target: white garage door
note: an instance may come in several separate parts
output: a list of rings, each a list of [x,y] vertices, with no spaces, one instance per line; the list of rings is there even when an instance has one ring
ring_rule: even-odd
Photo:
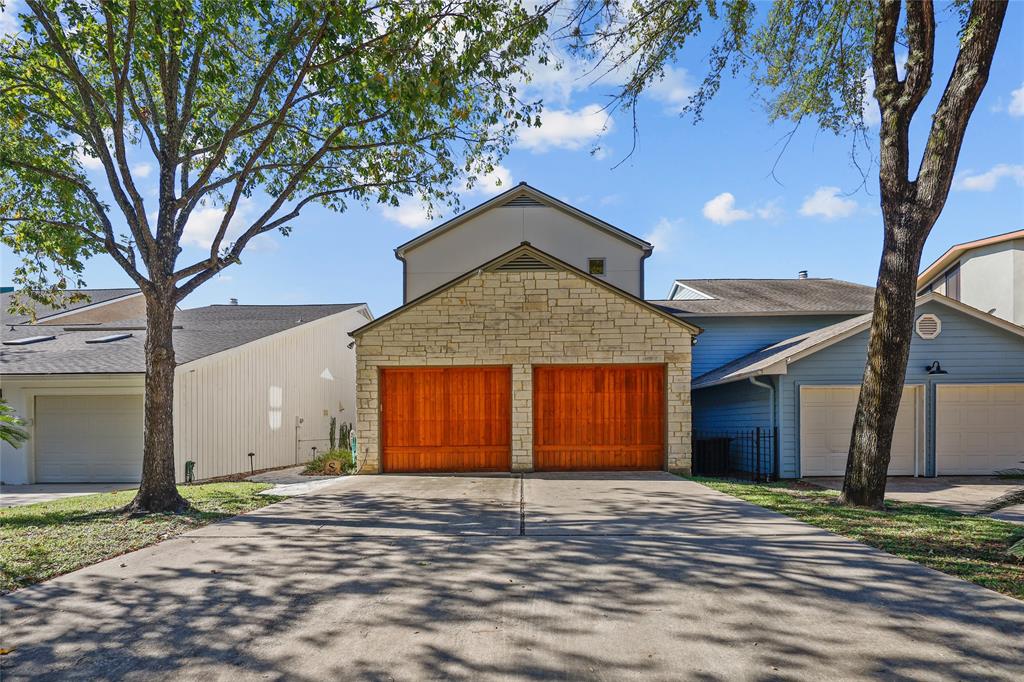
[[[826,387],[813,387],[803,386],[800,390],[800,443],[802,476],[843,476],[845,471],[859,390],[858,386]],[[893,439],[888,475],[913,475],[915,454],[919,441],[915,436],[915,427],[919,420],[918,389],[912,386],[904,388]]]
[[[143,398],[138,395],[92,395],[88,396],[37,396],[35,400],[35,465],[36,481],[42,483],[85,482],[137,482],[141,479],[143,443]]]
[[[998,470],[1023,467],[1024,453],[1024,384],[989,384],[985,385],[937,385],[936,422],[936,466],[938,475],[967,474],[989,475]]]

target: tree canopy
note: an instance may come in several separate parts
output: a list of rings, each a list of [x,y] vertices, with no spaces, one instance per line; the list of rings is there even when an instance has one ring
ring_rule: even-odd
[[[106,250],[143,290],[162,276],[173,277],[177,301],[235,261],[255,236],[274,230],[287,232],[299,212],[311,202],[341,211],[351,202],[397,202],[402,195],[417,194],[432,203],[456,201],[452,187],[487,172],[508,146],[517,125],[533,123],[534,103],[520,101],[515,86],[545,21],[516,2],[488,0],[382,0],[378,2],[327,2],[301,0],[27,0],[18,31],[0,39],[0,223],[3,241],[26,258],[14,274],[18,284],[46,295],[78,281],[85,257]],[[194,212],[205,205],[223,208],[223,218],[205,258],[178,264],[180,238]],[[157,172],[148,181],[135,172],[140,155],[153,159]],[[239,215],[240,202],[255,196],[266,199],[252,215]],[[99,169],[89,174],[82,161]]]

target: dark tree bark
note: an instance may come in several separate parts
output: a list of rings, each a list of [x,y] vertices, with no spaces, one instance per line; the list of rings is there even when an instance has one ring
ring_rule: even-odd
[[[906,3],[906,35],[909,49],[904,80],[898,78],[895,50],[902,5],[901,0],[883,0],[879,5],[872,53],[875,93],[882,115],[880,130],[880,192],[884,229],[884,239],[868,345],[868,355],[856,412],[842,494],[841,503],[878,508],[883,506],[891,443],[904,382],[913,330],[918,272],[924,244],[945,203],[969,119],[986,84],[1007,7],[1006,0],[976,0],[972,5],[953,71],[937,107],[916,179],[910,179],[909,128],[915,112],[930,88],[934,55],[935,21],[933,2],[913,1]]]
[[[182,512],[190,505],[178,492],[175,480],[173,438],[173,410],[174,378],[176,362],[173,344],[173,318],[176,305],[173,295],[173,284],[165,291],[151,291],[146,293],[147,309],[147,329],[145,345],[147,368],[145,383],[145,420],[142,482],[135,498],[125,509],[130,512]]]

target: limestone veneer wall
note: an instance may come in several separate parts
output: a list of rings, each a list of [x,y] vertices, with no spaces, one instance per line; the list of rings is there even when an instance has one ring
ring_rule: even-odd
[[[691,329],[632,300],[569,271],[552,270],[519,272],[482,271],[356,335],[358,455],[362,473],[380,472],[378,379],[381,366],[510,365],[512,374],[512,470],[532,471],[532,366],[538,364],[658,363],[667,366],[667,469],[688,473],[691,460]]]

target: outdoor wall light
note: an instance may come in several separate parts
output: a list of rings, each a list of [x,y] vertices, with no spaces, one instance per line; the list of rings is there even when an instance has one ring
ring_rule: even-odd
[[[942,369],[939,361],[933,361],[929,366],[925,367],[926,370],[929,375],[944,375],[949,373],[946,370]]]

